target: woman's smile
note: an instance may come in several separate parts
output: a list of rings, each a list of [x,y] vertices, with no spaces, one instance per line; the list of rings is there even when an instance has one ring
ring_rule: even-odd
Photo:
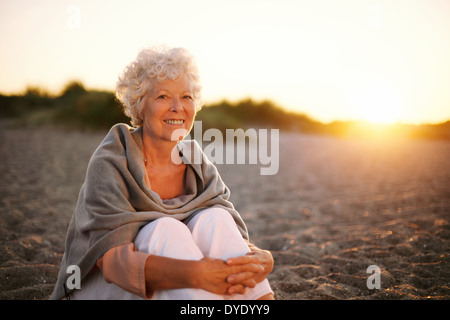
[[[170,119],[166,120],[163,120],[165,123],[173,126],[180,126],[184,124],[185,120],[175,119]]]

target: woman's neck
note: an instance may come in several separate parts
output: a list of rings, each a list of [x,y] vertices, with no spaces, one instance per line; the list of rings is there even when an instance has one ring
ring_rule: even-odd
[[[173,152],[176,150],[177,142],[175,141],[166,141],[158,140],[156,141],[147,136],[143,135],[143,152],[144,160],[148,166],[149,165],[154,168],[164,168],[175,164],[179,164],[179,157],[178,152]]]

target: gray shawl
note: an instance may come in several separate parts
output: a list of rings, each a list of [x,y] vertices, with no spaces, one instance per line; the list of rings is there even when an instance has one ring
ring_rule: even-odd
[[[142,150],[142,128],[134,128],[124,124],[116,124],[109,132],[92,156],[88,165],[85,181],[80,191],[79,197],[67,231],[65,249],[56,284],[50,299],[61,299],[65,294],[65,285],[68,277],[73,274],[66,269],[71,265],[79,266],[82,280],[95,265],[96,261],[111,248],[132,242],[140,228],[153,220],[167,216],[183,221],[188,221],[197,212],[205,207],[218,206],[224,208],[232,215],[243,237],[248,240],[247,229],[242,219],[229,200],[230,192],[222,180],[215,166],[208,160],[195,140],[183,141],[178,144],[185,150],[191,150],[190,154],[183,151],[182,159],[187,165],[186,180],[187,194],[173,199],[163,200],[147,186]],[[199,157],[201,164],[195,164],[200,161],[192,161],[193,156]]]

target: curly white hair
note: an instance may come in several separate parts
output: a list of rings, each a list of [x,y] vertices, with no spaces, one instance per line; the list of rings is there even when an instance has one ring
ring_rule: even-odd
[[[142,112],[146,94],[152,90],[154,81],[163,82],[167,80],[176,80],[183,76],[187,76],[191,83],[194,101],[197,111],[201,109],[203,103],[201,95],[201,84],[197,65],[193,56],[184,48],[170,48],[165,46],[145,48],[140,51],[136,59],[125,68],[116,84],[116,90],[115,94],[117,98],[122,104],[125,115],[131,118],[131,121],[134,126],[142,126],[143,120]]]

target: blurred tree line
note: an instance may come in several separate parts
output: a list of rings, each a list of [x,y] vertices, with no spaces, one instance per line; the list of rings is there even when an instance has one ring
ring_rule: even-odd
[[[225,100],[217,103],[204,106],[197,115],[196,120],[201,120],[203,129],[216,128],[222,131],[227,129],[270,128],[279,129],[283,131],[298,132],[309,134],[322,134],[343,137],[377,136],[381,134],[393,136],[450,140],[450,121],[434,125],[375,125],[367,123],[348,121],[337,121],[327,124],[322,123],[302,114],[288,111],[268,100],[258,102],[251,99],[246,99],[233,103]],[[117,123],[130,123],[130,119],[123,114],[121,104],[116,99],[113,92],[105,91],[87,90],[80,81],[72,81],[67,84],[59,95],[51,95],[41,88],[33,87],[28,87],[23,94],[13,95],[0,95],[0,118],[12,118],[17,126],[29,125],[50,125],[74,128],[91,129],[107,129]]]
[[[40,88],[30,87],[21,95],[0,95],[0,116],[18,119],[17,123],[23,125],[59,124],[67,126],[96,129],[109,127],[113,124],[119,122],[129,122],[128,118],[122,113],[121,105],[115,98],[113,93],[105,91],[101,91],[87,90],[81,82],[76,81],[72,81],[65,86],[60,95],[56,96],[52,96]]]

